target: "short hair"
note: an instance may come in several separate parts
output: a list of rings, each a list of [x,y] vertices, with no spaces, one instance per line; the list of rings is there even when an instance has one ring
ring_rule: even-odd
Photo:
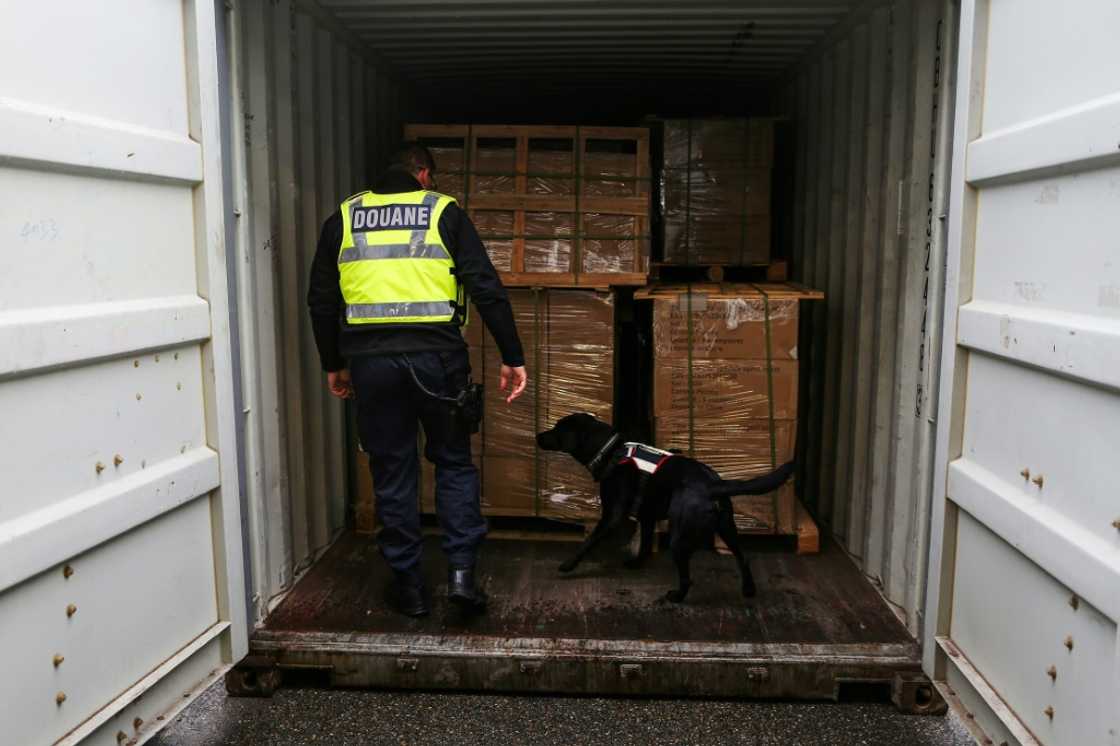
[[[413,175],[426,168],[434,173],[436,169],[435,160],[427,147],[415,141],[407,141],[398,146],[392,155],[389,166],[390,170],[403,171]]]

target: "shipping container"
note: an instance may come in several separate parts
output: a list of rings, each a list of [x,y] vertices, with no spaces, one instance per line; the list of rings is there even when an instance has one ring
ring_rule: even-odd
[[[933,712],[945,700],[984,744],[1120,745],[1120,495],[1111,472],[1120,435],[1120,5],[1104,0],[816,0],[793,4],[755,0],[456,0],[410,3],[399,0],[106,0],[96,3],[6,3],[0,11],[0,575],[1,741],[15,744],[142,743],[223,674],[234,691],[268,693],[288,670],[315,671],[336,686],[836,699],[879,686],[910,712]],[[354,533],[358,468],[352,415],[326,392],[303,299],[320,224],[345,196],[368,187],[408,123],[639,126],[719,117],[775,120],[770,216],[771,254],[825,299],[801,303],[795,382],[797,492],[821,528],[822,553],[802,556],[760,538],[747,541],[760,594],[746,603],[734,596],[733,565],[715,554],[696,561],[697,588],[685,607],[657,603],[672,574],[660,557],[639,575],[605,562],[564,581],[554,571],[572,545],[525,536],[488,542],[482,568],[495,602],[485,619],[407,621],[388,612],[378,595],[384,571],[369,538]],[[642,330],[632,291],[619,291],[608,313],[623,328]],[[641,357],[642,334],[618,340],[614,358]],[[443,569],[433,544],[425,568],[438,578]],[[628,402],[615,367],[603,380]]]

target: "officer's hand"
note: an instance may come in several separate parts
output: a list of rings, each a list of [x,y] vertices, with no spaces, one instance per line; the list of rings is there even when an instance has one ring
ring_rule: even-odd
[[[327,376],[328,380],[328,387],[331,394],[341,399],[353,398],[353,389],[350,374],[348,368],[333,372],[328,372]]]
[[[506,392],[509,387],[510,393],[506,399],[507,403],[511,403],[523,393],[527,385],[527,374],[525,366],[512,367],[502,364],[500,370],[499,388],[502,392]]]

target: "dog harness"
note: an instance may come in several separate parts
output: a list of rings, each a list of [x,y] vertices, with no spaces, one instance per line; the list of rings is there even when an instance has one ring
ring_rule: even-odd
[[[647,475],[655,474],[664,463],[675,455],[671,452],[655,448],[644,444],[633,442],[623,443],[623,453],[618,465],[631,464]]]

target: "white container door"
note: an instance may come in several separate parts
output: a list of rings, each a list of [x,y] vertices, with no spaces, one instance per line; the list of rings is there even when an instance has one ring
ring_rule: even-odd
[[[44,3],[3,0],[0,4],[0,605],[0,742],[24,745],[85,742],[110,746],[144,741],[172,712],[247,650],[224,244],[215,3],[120,0]]]
[[[1113,0],[1055,3],[1050,0],[967,0],[963,3],[949,236],[948,278],[932,538],[931,575],[925,645],[927,669],[974,717],[994,744],[1120,745],[1120,350],[1120,5]]]

